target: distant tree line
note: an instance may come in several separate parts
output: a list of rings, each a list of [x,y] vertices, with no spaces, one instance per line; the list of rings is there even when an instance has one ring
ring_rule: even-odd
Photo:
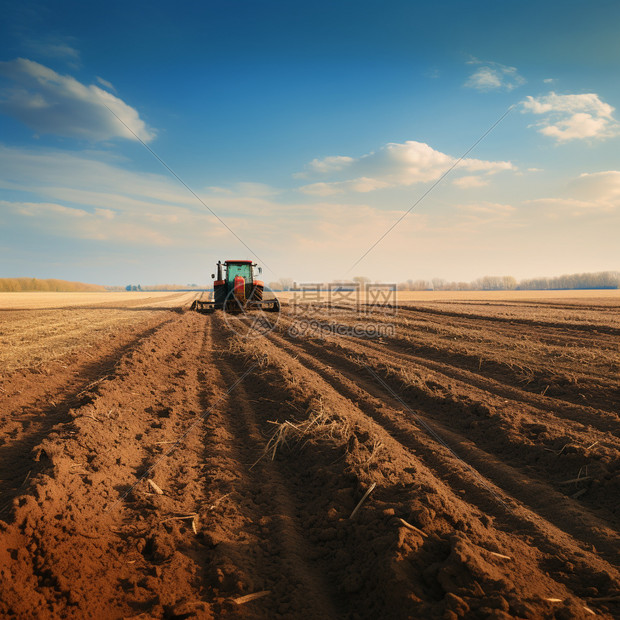
[[[588,273],[565,275],[553,278],[540,278],[520,281],[519,288],[526,290],[563,289],[616,289],[620,288],[620,273],[615,271],[605,271],[607,272]]]
[[[104,291],[106,287],[92,284],[54,279],[20,278],[0,278],[0,292],[18,292],[33,291],[56,292],[77,292]]]
[[[193,290],[202,290],[209,287],[206,285],[199,285],[195,283],[190,283],[186,284],[173,284],[151,285],[146,285],[140,290],[149,291],[175,291],[192,289]]]
[[[443,290],[450,291],[461,290],[465,291],[470,290],[566,290],[589,289],[620,289],[620,272],[614,271],[573,274],[554,277],[544,277],[517,281],[513,276],[485,276],[470,282],[452,282],[437,278],[430,280],[409,280],[398,285],[398,290],[418,291],[423,290]]]
[[[614,271],[572,274],[553,277],[544,277],[517,281],[513,276],[485,276],[469,282],[461,281],[450,281],[438,278],[434,278],[430,280],[408,280],[397,285],[397,289],[403,291],[444,291],[545,290],[607,289],[620,289],[620,272]],[[269,289],[276,291],[286,291],[295,290],[296,284],[293,279],[286,278],[268,283]],[[351,282],[364,286],[371,283],[371,278],[357,276],[352,278]],[[327,289],[330,283],[317,283],[322,289]]]
[[[268,283],[268,288],[273,291],[288,291],[293,289],[294,285],[294,280],[290,278],[282,278],[278,280]]]
[[[193,283],[184,285],[178,284],[144,285],[146,286],[138,285],[128,285],[123,288],[127,291],[172,291],[195,290],[202,290],[209,287]],[[106,290],[123,290],[121,287],[110,287]]]

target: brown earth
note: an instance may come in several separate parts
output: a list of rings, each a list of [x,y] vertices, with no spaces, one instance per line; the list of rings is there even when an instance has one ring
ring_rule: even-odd
[[[589,298],[531,301],[417,301],[386,312],[348,306],[314,309],[285,304],[273,330],[257,333],[255,317],[187,313],[187,296],[170,296],[163,303],[124,302],[67,309],[0,312],[1,363],[0,390],[0,614],[4,617],[293,618],[575,618],[620,616],[620,420],[618,416],[618,300]]]

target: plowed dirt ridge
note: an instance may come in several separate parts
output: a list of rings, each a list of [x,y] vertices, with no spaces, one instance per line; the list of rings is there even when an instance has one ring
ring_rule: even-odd
[[[274,329],[251,333],[252,317],[190,313],[188,294],[151,305],[122,304],[0,312],[3,370],[0,379],[0,613],[1,617],[130,618],[561,618],[618,617],[620,613],[620,432],[618,376],[619,300],[588,298],[535,301],[473,301],[413,303],[396,308],[356,307],[298,307],[285,303]]]

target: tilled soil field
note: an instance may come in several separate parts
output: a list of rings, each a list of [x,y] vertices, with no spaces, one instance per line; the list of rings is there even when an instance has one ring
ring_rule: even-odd
[[[196,618],[561,618],[618,617],[620,613],[620,432],[618,376],[619,301],[607,298],[518,301],[436,301],[383,309],[349,306],[310,308],[284,304],[282,314],[248,317],[188,312],[186,294],[159,304],[0,312],[3,369],[0,381],[0,611],[2,617]]]

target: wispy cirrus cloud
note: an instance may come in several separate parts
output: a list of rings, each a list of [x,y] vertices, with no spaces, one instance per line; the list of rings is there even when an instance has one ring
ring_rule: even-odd
[[[513,229],[522,227],[522,223],[518,217],[518,210],[515,206],[508,204],[483,201],[466,204],[459,204],[455,205],[455,212],[452,218],[454,222],[454,226],[462,230],[479,231],[487,229],[490,227],[498,227],[504,229]]]
[[[406,186],[436,180],[452,166],[457,163],[457,158],[436,150],[427,144],[415,141],[409,141],[402,143],[390,143],[377,150],[356,158],[345,156],[331,156],[311,161],[304,172],[296,174],[297,178],[327,177],[327,181],[318,181],[301,187],[300,191],[307,194],[323,196],[350,192],[364,193],[387,188]],[[502,171],[515,169],[512,163],[507,161],[487,161],[470,158],[461,160],[456,166],[456,170],[465,170],[489,175]],[[484,184],[479,176],[478,185]]]
[[[95,85],[86,86],[69,75],[62,75],[39,63],[22,58],[0,63],[0,77],[4,78],[5,84],[0,91],[0,111],[19,120],[38,133],[51,134],[94,141],[100,141],[118,138],[136,140],[136,136],[147,143],[155,137],[155,131],[148,127],[136,110],[114,95]]]
[[[123,158],[96,151],[82,152],[4,147],[0,145],[0,189],[9,189],[11,198],[0,201],[0,219],[6,230],[29,230],[50,238],[91,241],[113,247],[167,248],[165,250],[204,251],[206,244],[212,252],[230,252],[231,236],[196,199],[173,180],[163,175],[125,170]],[[346,201],[322,199],[296,200],[294,195],[263,184],[253,183],[238,183],[228,187],[195,188],[201,196],[242,238],[252,240],[251,245],[260,254],[273,251],[273,238],[279,238],[278,251],[299,257],[299,269],[317,249],[336,262],[341,252],[345,255],[373,242],[377,230],[386,228],[404,214],[404,208],[372,205],[348,196]],[[477,222],[472,213],[464,211],[445,221],[433,215],[413,213],[394,232],[394,238],[402,247],[413,234],[426,233],[421,236],[450,234],[465,223],[471,227]],[[479,213],[481,227],[495,222],[499,213]]]
[[[456,186],[465,189],[481,187],[488,185],[489,182],[488,179],[479,176],[473,175],[468,176],[464,176],[456,179],[451,183]]]
[[[160,247],[173,245],[173,238],[165,231],[178,222],[174,216],[169,216],[166,221],[159,220],[156,225],[147,218],[107,209],[88,210],[52,202],[0,201],[0,208],[11,224],[13,218],[23,218],[30,220],[29,227],[34,230],[44,231],[47,236],[54,236],[62,238],[107,242],[115,244],[122,243]]]
[[[570,192],[579,198],[593,200],[611,205],[615,207],[620,207],[620,171],[614,170],[591,173],[583,173],[570,184]]]
[[[11,217],[14,223],[17,217],[28,226],[51,236],[102,241],[114,244],[133,241],[140,245],[179,247],[204,247],[204,239],[230,239],[229,233],[195,197],[173,179],[165,175],[126,170],[124,158],[99,151],[64,151],[53,149],[31,149],[0,146],[0,190],[9,190],[12,199],[0,202],[0,216]],[[254,237],[256,228],[269,229],[270,238],[278,233],[274,221],[281,217],[290,217],[290,211],[272,199],[279,191],[260,183],[238,183],[230,188],[195,188],[206,204],[222,215],[235,231],[250,239]]]
[[[0,187],[9,190],[0,202],[0,226],[7,236],[23,240],[23,247],[35,254],[41,250],[35,240],[43,235],[48,245],[71,248],[73,242],[79,240],[93,251],[107,248],[109,258],[123,252],[135,253],[137,263],[148,255],[154,260],[178,256],[183,274],[190,255],[206,260],[230,254],[239,247],[228,231],[187,191],[165,175],[128,170],[124,159],[106,151],[67,151],[38,148],[30,149],[0,146]],[[523,263],[523,239],[536,239],[530,250],[543,243],[568,260],[575,250],[557,230],[559,225],[570,236],[570,222],[580,215],[607,218],[606,230],[614,230],[620,199],[620,171],[611,170],[579,175],[561,196],[508,204],[501,199],[461,201],[462,192],[442,205],[409,214],[390,234],[390,242],[378,247],[376,263],[403,261],[403,247],[409,260],[434,266],[429,276],[451,272],[473,248],[480,254],[479,273],[483,273],[489,257],[506,256],[506,247],[519,247],[517,255],[505,259],[506,270]],[[196,188],[198,194],[270,265],[285,264],[285,273],[312,280],[314,273],[333,273],[335,265],[348,266],[352,254],[376,241],[377,231],[385,230],[406,213],[407,205],[360,193],[331,198],[308,197],[258,183],[237,183],[231,186]],[[505,169],[501,162],[465,161],[474,173],[461,178],[481,176],[479,170]],[[344,162],[319,160],[318,170],[333,170]],[[344,168],[356,169],[356,157]]]
[[[526,80],[518,72],[516,68],[493,62],[484,62],[477,59],[473,59],[467,62],[473,65],[480,65],[476,71],[470,75],[464,85],[466,87],[475,89],[482,92],[486,92],[494,90],[501,90],[510,91],[526,83]]]
[[[569,182],[560,196],[534,199],[525,202],[542,209],[542,213],[548,218],[557,219],[564,217],[577,217],[588,216],[598,213],[618,213],[620,209],[620,171],[610,170],[591,173],[583,173]]]
[[[72,37],[61,37],[49,35],[45,37],[35,39],[27,38],[22,43],[24,50],[35,57],[63,61],[71,67],[76,68],[80,66],[81,62],[81,56],[80,52],[75,46],[75,39]]]
[[[538,97],[528,96],[522,103],[523,112],[541,116],[542,120],[537,125],[539,133],[555,139],[559,143],[575,140],[592,139],[604,139],[618,134],[620,127],[613,115],[614,108],[600,99],[596,93],[559,95],[551,91],[548,95]]]
[[[464,204],[456,205],[456,209],[466,212],[478,214],[486,214],[501,217],[506,217],[516,212],[516,208],[512,205],[502,203],[480,202],[482,203]]]
[[[99,76],[96,77],[97,82],[109,90],[115,93],[117,92],[115,88],[112,84],[112,83],[104,79]]]

